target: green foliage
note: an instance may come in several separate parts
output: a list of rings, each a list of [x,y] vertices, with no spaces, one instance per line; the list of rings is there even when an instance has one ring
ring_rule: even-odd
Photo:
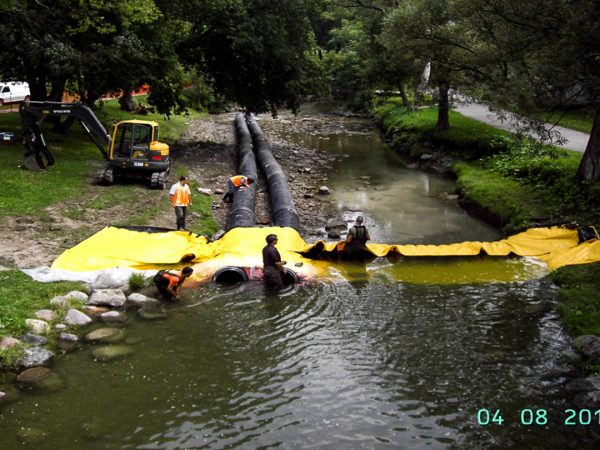
[[[84,284],[77,282],[66,282],[44,283],[36,282],[19,270],[0,271],[0,336],[9,335],[17,336],[25,332],[25,319],[32,318],[35,311],[41,309],[48,308],[50,299],[56,296],[64,294],[72,290],[80,290],[85,291]]]
[[[568,330],[575,335],[595,334],[600,336],[600,263],[563,267],[551,273],[550,278],[560,287],[558,298],[561,302],[560,313]]]
[[[145,276],[141,273],[132,273],[128,281],[129,288],[133,291],[136,292],[138,291],[147,285],[147,280]]]
[[[4,367],[9,368],[15,367],[18,360],[25,356],[25,350],[23,346],[19,345],[15,345],[5,349],[0,349],[0,367]]]

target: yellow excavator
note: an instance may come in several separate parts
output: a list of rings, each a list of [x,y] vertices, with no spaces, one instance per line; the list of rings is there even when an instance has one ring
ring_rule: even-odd
[[[159,124],[153,121],[137,120],[125,120],[113,125],[109,135],[106,130],[92,110],[85,104],[80,102],[72,103],[41,101],[26,101],[21,103],[19,109],[23,131],[23,142],[25,146],[24,160],[23,164],[25,168],[36,171],[43,170],[54,164],[54,157],[46,145],[40,126],[42,121],[48,116],[74,117],[78,120],[90,138],[99,149],[108,163],[97,175],[98,184],[111,185],[117,176],[141,176],[149,179],[151,188],[164,189],[171,162],[168,145],[159,141]]]

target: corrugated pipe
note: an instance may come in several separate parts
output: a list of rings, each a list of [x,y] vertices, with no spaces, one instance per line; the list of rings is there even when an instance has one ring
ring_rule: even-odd
[[[299,231],[300,227],[299,218],[295,208],[286,177],[278,162],[275,159],[271,151],[269,143],[264,137],[263,133],[252,114],[246,114],[246,122],[251,135],[258,163],[267,181],[270,196],[271,212],[274,225],[294,228]]]
[[[238,227],[252,227],[256,225],[255,212],[254,214],[256,199],[256,189],[257,183],[254,183],[244,189],[238,189],[234,193],[232,206],[228,218],[227,230]],[[252,139],[244,117],[243,113],[238,113],[235,118],[236,140],[236,149],[238,174],[257,179],[257,170],[256,159],[252,147]]]

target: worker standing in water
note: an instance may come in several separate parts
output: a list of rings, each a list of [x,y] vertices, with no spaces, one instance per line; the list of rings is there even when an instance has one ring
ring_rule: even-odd
[[[367,228],[363,225],[364,219],[362,216],[358,216],[355,221],[355,224],[350,229],[344,242],[345,244],[342,254],[343,259],[352,260],[363,260],[369,257],[370,253],[366,246],[366,242],[371,239]]]
[[[243,175],[237,175],[230,178],[227,182],[227,191],[223,198],[223,202],[227,203],[231,203],[233,200],[233,196],[236,190],[240,190],[244,189],[254,183],[254,178]]]
[[[154,277],[154,283],[158,290],[166,300],[173,301],[178,300],[179,296],[179,290],[185,280],[191,276],[193,272],[192,268],[188,266],[182,269],[182,271],[174,271],[172,272],[164,270],[160,270]]]
[[[283,288],[283,276],[285,273],[285,261],[281,261],[281,257],[275,246],[278,240],[276,234],[269,234],[266,238],[267,245],[262,249],[263,261],[263,274],[265,285],[268,290],[279,290]]]
[[[176,222],[177,230],[186,230],[186,223],[187,207],[192,205],[191,191],[188,183],[189,181],[187,176],[181,176],[179,182],[173,185],[170,190],[170,199],[176,215]]]

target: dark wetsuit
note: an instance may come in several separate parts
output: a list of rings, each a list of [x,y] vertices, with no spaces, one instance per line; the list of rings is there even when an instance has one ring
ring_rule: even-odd
[[[283,288],[283,278],[281,270],[276,265],[277,262],[281,262],[281,258],[277,249],[272,245],[267,245],[262,249],[263,259],[263,269],[265,286],[269,289],[279,289]]]
[[[343,257],[345,259],[362,260],[368,258],[370,254],[366,246],[369,234],[365,226],[361,225],[354,225],[349,231],[349,235],[352,235],[352,240],[344,246]]]
[[[182,284],[181,277],[181,272],[172,273],[166,272],[161,273],[157,273],[154,278],[155,285],[164,298],[171,301],[175,299],[167,289],[169,287],[175,290]]]

